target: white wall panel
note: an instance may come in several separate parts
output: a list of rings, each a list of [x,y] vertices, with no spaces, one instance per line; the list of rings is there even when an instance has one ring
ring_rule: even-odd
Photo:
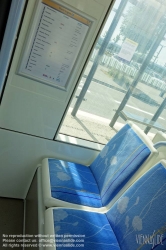
[[[71,77],[68,91],[64,91],[45,85],[41,83],[24,77],[17,74],[22,51],[26,37],[30,22],[32,19],[32,14],[36,1],[32,0],[29,0],[28,6],[25,15],[19,38],[12,63],[0,109],[0,127],[9,129],[46,138],[53,139],[54,136],[66,108],[67,104],[76,84],[83,66],[96,36],[105,16],[109,6],[112,1],[110,0],[97,0],[99,1],[91,0],[75,0],[59,1],[59,3],[66,2],[69,7],[73,6],[75,10],[81,11],[79,13],[84,13],[95,21],[94,22],[82,49],[80,54],[80,58],[75,66]]]
[[[44,97],[38,94],[28,91],[26,91],[18,87],[10,86],[7,92],[7,98],[4,97],[1,112],[0,123],[0,127],[23,132],[30,134],[34,134],[41,137],[46,137],[52,139],[55,132],[55,128],[59,125],[59,121],[61,117],[61,114],[64,110],[64,105],[57,101],[53,99],[48,97]]]
[[[68,144],[53,141],[25,135],[20,133],[12,132],[0,129],[0,193],[0,197],[25,198],[27,192],[34,174],[37,166],[43,158],[48,157],[56,158],[65,159],[87,165],[89,165],[97,155],[99,153],[96,151],[87,149],[75,146]]]

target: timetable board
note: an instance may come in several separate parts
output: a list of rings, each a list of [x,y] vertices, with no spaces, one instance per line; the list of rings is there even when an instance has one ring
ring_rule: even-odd
[[[62,6],[55,2],[48,0],[44,0],[40,2],[37,8],[38,12],[34,17],[33,30],[30,32],[28,42],[24,50],[23,56],[19,70],[19,74],[23,75],[53,86],[63,88],[61,89],[66,89],[68,82],[69,77],[77,58],[86,36],[89,28],[91,24],[91,21],[84,17]]]

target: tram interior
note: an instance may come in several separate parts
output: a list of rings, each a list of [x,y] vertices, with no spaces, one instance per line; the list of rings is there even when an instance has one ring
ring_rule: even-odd
[[[142,249],[166,249],[166,98],[166,3],[162,0],[14,0],[0,0],[0,9],[0,139],[0,249],[8,250],[12,248],[21,249],[55,250],[66,249],[94,249],[98,250],[117,249],[129,250]]]

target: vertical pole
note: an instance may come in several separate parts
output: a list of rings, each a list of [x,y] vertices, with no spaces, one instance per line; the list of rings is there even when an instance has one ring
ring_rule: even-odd
[[[87,91],[95,73],[101,58],[103,56],[104,52],[107,47],[109,43],[113,33],[116,27],[121,16],[126,5],[128,0],[122,0],[118,9],[113,20],[103,41],[97,55],[96,56],[94,62],[82,89],[78,98],[71,113],[72,116],[75,116]]]
[[[151,121],[153,122],[154,121],[155,122],[158,118],[164,109],[166,104],[166,97],[163,101],[154,115]],[[151,128],[150,126],[147,126],[144,131],[145,134],[147,134]]]
[[[158,35],[157,38],[149,52],[142,65],[131,85],[125,95],[114,116],[109,125],[111,127],[113,127],[119,116],[120,111],[123,110],[133,91],[137,85],[142,76],[145,69],[149,63],[153,56],[156,50],[160,43],[163,39],[166,32],[166,25],[163,25],[163,27],[161,31]]]

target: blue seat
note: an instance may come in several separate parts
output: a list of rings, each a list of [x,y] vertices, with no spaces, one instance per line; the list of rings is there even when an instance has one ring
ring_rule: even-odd
[[[162,162],[164,163],[159,163],[145,174],[125,192],[109,211],[107,215],[108,220],[116,236],[119,243],[121,249],[155,249],[166,249],[166,161]],[[154,242],[154,247],[152,248],[152,244],[150,244]],[[158,241],[162,239],[162,244]],[[149,239],[152,235],[153,240]]]
[[[54,223],[54,230],[53,232],[45,230],[46,234],[56,235],[55,239],[60,241],[56,245],[56,250],[65,249],[69,249],[71,248],[67,248],[67,243],[73,244],[72,240],[79,241],[70,247],[74,249],[99,250],[120,250],[118,242],[105,214],[98,213],[72,209],[67,208],[61,209],[54,209],[50,208],[46,213],[46,218],[45,216],[46,224],[49,221],[47,228],[51,227]],[[66,246],[62,247],[61,248],[61,244],[66,244]],[[50,223],[50,217],[54,218]],[[79,244],[77,248],[75,244]]]
[[[45,211],[45,232],[54,235],[56,241],[60,235],[64,237],[60,238],[60,244],[64,244],[68,242],[74,244],[74,249],[80,249],[81,247],[75,244],[83,244],[82,248],[86,250],[96,249],[97,250],[108,249],[115,250],[134,250],[139,249],[144,250],[157,249],[166,250],[166,161],[161,161],[147,172],[132,185],[123,194],[107,212],[102,214],[101,213],[65,208],[50,208]],[[66,249],[66,246],[59,245],[59,242],[57,242],[56,250]],[[64,238],[67,241],[63,241]]]
[[[152,152],[156,152],[151,141],[146,140],[142,141],[140,134],[143,133],[136,125],[136,132],[131,123],[125,125],[108,143],[103,149],[91,165],[88,167],[75,163],[54,159],[44,159],[42,166],[42,174],[43,186],[44,202],[46,207],[57,206],[66,206],[66,203],[58,203],[61,201],[79,205],[92,207],[96,208],[100,208],[107,205],[124,186],[145,161]],[[144,137],[147,139],[147,137],[144,133]]]
[[[72,203],[81,204],[83,204],[87,206],[100,207],[102,206],[99,190],[95,179],[90,168],[79,164],[53,159],[49,159],[48,162],[50,177],[51,189],[51,193],[52,197],[66,201],[72,201]]]

